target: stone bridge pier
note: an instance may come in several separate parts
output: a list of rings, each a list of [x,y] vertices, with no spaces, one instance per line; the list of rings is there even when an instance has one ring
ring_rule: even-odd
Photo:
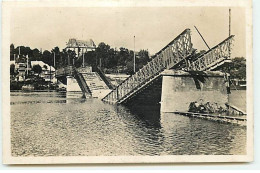
[[[169,70],[167,70],[162,73],[163,78],[162,83],[161,105],[160,112],[174,112],[178,111],[183,112],[187,112],[190,103],[195,101],[199,103],[202,102],[204,104],[208,102],[212,103],[216,103],[224,108],[226,103],[228,102],[228,98],[225,78],[224,77],[224,73],[215,71],[192,72],[188,72]]]
[[[225,107],[225,103],[228,103],[228,98],[225,78],[224,77],[224,73],[216,71],[190,72],[186,72],[179,70],[164,70],[159,77],[141,90],[137,93],[123,102],[122,104],[126,105],[129,109],[140,114],[150,112],[156,113],[160,116],[160,113],[175,112],[187,112],[189,107],[189,103],[197,101],[199,103],[203,102],[204,104],[208,102],[212,103],[216,103],[220,106]]]

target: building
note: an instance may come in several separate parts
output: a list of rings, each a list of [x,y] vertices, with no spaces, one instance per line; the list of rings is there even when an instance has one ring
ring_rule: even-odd
[[[19,62],[19,63],[14,61],[10,61],[10,65],[12,65],[12,63],[15,67],[14,71],[15,71],[16,74],[17,72],[17,80],[20,81],[24,81],[25,79],[26,74],[28,70],[28,74],[30,70],[31,72],[31,68],[29,64],[28,63],[28,67],[27,68],[27,63],[25,63]]]
[[[55,73],[56,69],[52,66],[50,66],[47,64],[41,61],[31,61],[31,67],[33,68],[34,65],[40,65],[42,69],[41,75],[40,73],[39,76],[43,78],[46,81],[50,81],[56,83],[57,81],[57,79],[55,77]]]
[[[94,51],[96,48],[96,46],[93,40],[92,39],[86,40],[78,40],[74,38],[72,38],[65,44],[67,45],[66,50],[71,50],[76,51],[74,52],[78,55],[77,56],[83,55],[82,54],[87,52],[90,51]]]

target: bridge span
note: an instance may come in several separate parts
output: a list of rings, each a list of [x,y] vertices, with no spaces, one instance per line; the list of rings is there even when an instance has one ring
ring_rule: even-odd
[[[152,60],[142,68],[124,81],[103,98],[102,100],[106,102],[113,103],[137,106],[147,104],[161,107],[162,99],[164,96],[162,91],[165,87],[162,85],[170,85],[162,81],[166,80],[164,71],[168,69],[175,71],[174,74],[179,70],[185,72],[183,75],[179,75],[179,80],[183,80],[184,84],[186,79],[191,78],[187,81],[191,82],[190,79],[194,79],[194,82],[182,87],[189,87],[189,85],[201,92],[205,92],[201,88],[197,88],[197,84],[203,85],[203,81],[196,80],[200,78],[206,79],[221,77],[223,84],[219,86],[211,82],[207,85],[215,85],[210,89],[223,90],[222,88],[225,84],[224,74],[218,75],[208,75],[205,71],[214,71],[230,62],[229,55],[230,46],[232,42],[233,35],[229,37],[203,54],[198,57],[195,56],[195,50],[191,41],[190,29],[186,29],[172,41],[156,54]],[[172,87],[169,91],[170,93],[175,91]],[[222,96],[222,100],[227,101],[226,97]],[[171,79],[175,81],[176,75],[171,75],[174,77]],[[189,78],[182,79],[184,75]],[[142,102],[138,102],[138,100],[142,100]]]
[[[157,111],[166,112],[187,112],[188,104],[192,102],[206,101],[215,102],[220,105],[224,106],[228,101],[227,87],[229,86],[229,81],[226,73],[222,73],[218,71],[220,68],[225,67],[230,63],[230,54],[231,46],[234,35],[232,35],[204,53],[200,55],[196,54],[196,49],[193,48],[190,29],[186,29],[161,50],[144,66],[117,86],[110,86],[109,81],[105,82],[111,91],[102,98],[102,101],[114,104],[121,104],[125,105],[131,109],[140,110],[150,109],[152,108]],[[74,76],[81,88],[84,95],[89,94],[91,95],[91,90],[80,73],[73,67],[67,67],[57,71],[56,77],[67,75]],[[106,78],[104,74],[100,74],[104,76],[104,82]]]

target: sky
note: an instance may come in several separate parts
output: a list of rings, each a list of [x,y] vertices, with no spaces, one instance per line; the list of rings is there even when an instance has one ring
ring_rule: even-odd
[[[31,7],[29,8],[14,8],[11,17],[11,42],[16,46],[22,45],[45,50],[50,50],[54,47],[57,46],[63,49],[66,47],[66,42],[71,38],[83,40],[93,39],[97,46],[102,41],[114,48],[124,47],[133,50],[134,48],[134,35],[135,37],[135,50],[146,49],[152,54],[158,52],[184,30],[190,27],[193,47],[199,50],[207,50],[206,46],[194,27],[197,27],[210,47],[213,47],[228,37],[229,13],[227,7]],[[245,12],[243,8],[231,8],[231,34],[235,35],[233,48],[231,57],[238,57],[245,56],[246,52],[245,43]]]

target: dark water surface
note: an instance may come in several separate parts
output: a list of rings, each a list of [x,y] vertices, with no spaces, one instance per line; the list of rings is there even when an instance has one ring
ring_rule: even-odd
[[[11,144],[13,156],[77,156],[81,155],[88,156],[102,156],[151,155],[195,155],[199,154],[214,155],[246,154],[246,127],[209,121],[200,119],[186,117],[169,113],[160,115],[154,115],[148,112],[142,115],[137,115],[132,113],[126,108],[122,106],[116,106],[104,103],[96,99],[82,99],[76,94],[64,94],[53,92],[37,92],[31,93],[11,92]]]

